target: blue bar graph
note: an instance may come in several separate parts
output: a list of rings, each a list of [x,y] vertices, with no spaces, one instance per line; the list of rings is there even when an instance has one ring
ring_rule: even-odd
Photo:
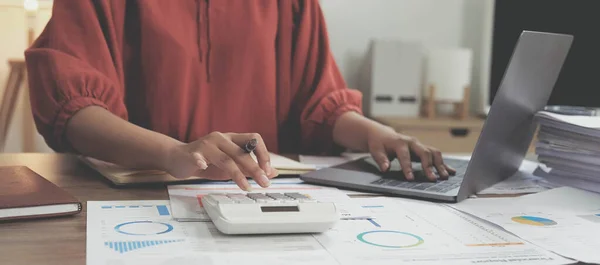
[[[156,205],[159,215],[164,216],[169,216],[170,214],[167,207],[164,205],[158,205],[157,207]]]
[[[148,247],[160,245],[181,242],[185,241],[182,238],[177,240],[157,240],[135,241],[121,241],[117,242],[111,241],[104,242],[105,246],[121,254],[133,251],[134,250],[143,248]]]
[[[160,216],[169,216],[170,214],[169,210],[166,205],[131,205],[127,206],[119,205],[112,206],[114,205],[105,205],[101,206],[101,209],[114,209],[135,208],[149,208],[156,207],[157,211]]]

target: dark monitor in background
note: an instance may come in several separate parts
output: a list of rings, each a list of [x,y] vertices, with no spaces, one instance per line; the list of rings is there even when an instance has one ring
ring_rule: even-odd
[[[568,105],[590,107],[600,107],[600,0],[495,0],[493,37],[491,59],[490,93],[488,104],[491,104],[501,81],[508,63],[515,44],[523,30],[561,33],[574,35],[574,41],[547,105]]]

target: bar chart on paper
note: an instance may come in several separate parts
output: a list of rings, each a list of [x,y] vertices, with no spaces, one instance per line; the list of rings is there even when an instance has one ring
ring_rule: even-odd
[[[170,213],[166,205],[151,205],[147,204],[141,205],[122,205],[116,204],[114,205],[108,204],[106,205],[101,205],[100,208],[104,210],[125,211],[137,210],[146,211],[144,210],[151,211],[156,211],[157,214],[161,216],[170,216]]]
[[[88,227],[95,227],[88,237],[88,248],[102,250],[98,254],[104,256],[116,255],[125,257],[139,253],[146,253],[159,251],[180,246],[185,242],[185,235],[186,231],[175,222],[171,221],[171,212],[167,201],[123,201],[115,202],[108,201],[104,202],[88,202]]]
[[[223,234],[210,222],[177,222],[168,213],[172,212],[168,201],[122,201],[113,203],[90,201],[88,207],[87,244],[87,265],[126,264],[160,265],[169,264],[242,264],[250,259],[256,258],[262,265],[278,265],[284,263],[290,265],[300,265],[308,263],[316,265],[337,263],[312,235],[273,235],[261,237],[257,236],[239,236],[233,237]]]
[[[184,242],[183,238],[178,240],[156,240],[134,241],[110,241],[104,242],[105,246],[117,252],[121,253],[126,253],[133,250],[145,248],[165,244],[180,242]]]

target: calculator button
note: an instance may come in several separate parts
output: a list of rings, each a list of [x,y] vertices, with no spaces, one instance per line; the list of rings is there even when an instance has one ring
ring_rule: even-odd
[[[228,197],[233,199],[234,198],[249,198],[244,194],[227,194],[227,198]]]
[[[273,200],[273,198],[269,197],[264,194],[256,193],[249,193],[246,195],[250,198],[258,201],[259,200]]]
[[[279,204],[280,202],[279,200],[269,199],[256,199],[256,202],[259,203],[275,204]]]
[[[297,200],[306,199],[311,199],[305,195],[298,193],[285,193],[285,195],[292,198]]]
[[[293,198],[283,195],[285,194],[279,193],[267,193],[266,195],[276,200],[293,200]]]
[[[247,197],[234,197],[230,199],[234,200],[232,201],[238,202],[242,201],[242,202],[244,201],[253,202],[255,201]]]

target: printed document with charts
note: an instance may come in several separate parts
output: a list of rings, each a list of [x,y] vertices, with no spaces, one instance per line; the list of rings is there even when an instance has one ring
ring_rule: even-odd
[[[332,229],[322,234],[230,236],[220,233],[211,222],[178,222],[173,219],[168,201],[89,201],[87,205],[87,265],[112,264],[126,265],[131,264],[156,265],[163,264],[225,264],[270,265],[321,264],[325,265],[344,264],[387,264],[391,265],[406,264],[539,264],[566,264],[570,261],[528,243],[480,220],[443,205],[385,198],[356,199],[359,205],[374,215],[377,219],[355,220],[342,220]]]
[[[600,209],[600,194],[589,192],[569,187],[562,187],[535,194],[514,198],[496,198],[469,200],[451,206],[459,210],[489,221],[526,240],[543,248],[563,256],[578,260],[583,262],[596,264],[600,262]]]

